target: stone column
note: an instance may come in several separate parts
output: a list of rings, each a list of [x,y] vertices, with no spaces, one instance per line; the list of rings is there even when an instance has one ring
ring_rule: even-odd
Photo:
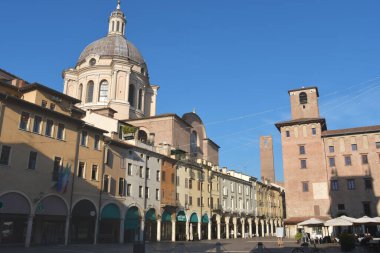
[[[234,239],[238,238],[237,237],[237,223],[236,219],[233,220],[234,232]]]
[[[266,232],[265,236],[269,236],[270,231],[269,230],[269,222],[270,221],[266,220]]]
[[[123,244],[124,242],[124,219],[120,219],[120,224],[119,228],[120,226],[119,237],[119,244]]]
[[[229,229],[229,220],[227,221],[226,219],[225,223],[226,221],[225,225],[226,223],[226,239],[229,239],[230,232]]]
[[[211,219],[208,224],[208,240],[211,240],[211,228],[212,226]]]
[[[246,221],[242,220],[241,225],[242,226],[242,230],[241,237],[244,238],[245,238],[245,222]]]
[[[144,219],[141,219],[140,224],[140,241],[144,240],[143,239],[144,234],[145,230],[145,223]]]
[[[252,238],[252,219],[250,219],[252,218],[248,219],[249,228],[249,232],[247,233],[249,233],[249,237]]]
[[[262,233],[262,237],[265,237],[264,221],[265,220],[260,220]]]
[[[69,231],[70,227],[69,229],[70,221],[70,215],[67,215],[66,219],[65,228],[65,232],[64,236],[65,234],[64,245],[66,246],[68,245],[69,235]]]
[[[190,240],[189,226],[189,222],[187,220],[186,223],[186,239],[187,241]]]
[[[159,242],[161,239],[161,219],[157,219],[157,241]]]
[[[272,220],[274,219],[270,220],[271,230],[271,236],[274,236],[274,220]]]
[[[172,242],[175,242],[176,240],[175,233],[176,235],[176,221],[174,220],[171,221],[172,225],[172,235],[171,233],[172,238]]]
[[[258,220],[260,219],[255,219],[255,229],[256,235],[255,233],[256,237],[259,237],[259,226],[258,226],[260,221]]]
[[[30,245],[32,232],[33,222],[34,217],[35,216],[31,215],[28,217],[27,228],[26,235],[25,246],[27,249]]]
[[[222,239],[220,238],[221,236],[221,223],[219,222],[217,222],[217,238],[218,240]]]
[[[197,228],[198,232],[198,239],[201,240],[202,239],[201,232],[201,222],[198,222],[197,226],[198,230]]]

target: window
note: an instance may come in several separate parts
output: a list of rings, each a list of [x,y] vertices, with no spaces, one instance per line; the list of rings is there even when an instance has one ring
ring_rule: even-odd
[[[329,146],[329,151],[330,153],[334,153],[334,146]]]
[[[167,172],[163,171],[161,173],[161,179],[164,183],[166,179],[166,173]]]
[[[59,157],[55,157],[54,160],[52,176],[52,181],[58,181],[60,168],[61,168],[61,160],[63,160]]]
[[[93,101],[94,84],[94,82],[93,81],[89,81],[87,85],[86,100],[85,99],[86,103],[92,103]]]
[[[159,182],[160,180],[160,172],[158,169],[156,172],[156,181]]]
[[[150,169],[148,168],[146,168],[146,174],[145,175],[147,179],[150,179]]]
[[[140,166],[139,170],[139,174],[140,178],[143,178],[143,166]]]
[[[307,104],[308,100],[307,98],[307,94],[305,92],[301,92],[299,95],[299,100],[300,104]]]
[[[99,135],[95,135],[94,138],[94,148],[95,150],[99,150],[100,148],[100,136]]]
[[[338,191],[339,189],[339,187],[338,180],[331,180],[331,187],[332,191]]]
[[[189,179],[189,189],[192,189],[192,181],[193,180]]]
[[[306,152],[305,151],[305,147],[306,146],[302,145],[300,146],[299,147],[299,153],[300,155],[304,155]]]
[[[343,204],[338,204],[338,210],[345,210],[345,205]]]
[[[361,155],[362,164],[368,164],[368,158],[367,154],[362,154],[364,155]]]
[[[308,182],[302,182],[302,191],[304,192],[308,192],[309,191]]]
[[[285,135],[286,133],[286,137],[290,137],[290,131],[288,130],[286,130]]]
[[[82,101],[83,86],[83,84],[80,84],[78,90],[78,99]]]
[[[316,135],[316,128],[314,127],[310,130],[312,130],[312,135]]]
[[[128,163],[127,169],[127,173],[130,177],[131,176],[133,172],[132,171],[132,164],[130,163]]]
[[[370,190],[373,189],[372,182],[373,181],[369,178],[365,178],[364,181],[365,188],[366,190]]]
[[[35,170],[36,168],[37,152],[31,151],[30,150],[28,165],[28,169]]]
[[[159,195],[160,192],[159,189],[156,189],[156,196],[155,194],[156,200],[160,200]]]
[[[11,148],[10,146],[3,145],[1,150],[0,161],[0,165],[9,165],[10,156]]]
[[[119,196],[125,196],[125,179],[123,178],[119,178],[119,188],[118,190]]]
[[[81,136],[81,146],[87,146],[87,138],[88,132],[83,130],[82,129]]]
[[[100,84],[99,93],[99,102],[106,102],[108,99],[108,82],[106,80],[102,80]]]
[[[40,133],[41,127],[42,118],[41,117],[36,115],[34,118],[33,131],[35,133]]]
[[[131,184],[127,184],[127,189],[126,194],[127,196],[131,196],[131,192],[132,188],[131,190]]]
[[[79,162],[78,171],[77,177],[78,176],[80,178],[85,178],[85,163],[83,162]]]
[[[188,188],[188,180],[189,182],[188,178],[185,178],[185,188]]]
[[[345,166],[351,166],[352,164],[351,160],[351,156],[344,156],[345,162]]]
[[[301,169],[306,169],[307,167],[307,160],[305,159],[301,159],[300,162]]]
[[[347,179],[347,186],[348,190],[354,190],[355,188],[355,179]]]
[[[351,144],[351,147],[352,151],[357,151],[357,144]]]
[[[109,193],[110,191],[110,176],[108,175],[104,175],[103,190],[103,192]]]
[[[145,198],[149,198],[150,196],[149,192],[150,193],[149,191],[149,187],[145,187]]]
[[[335,167],[336,166],[335,163],[335,158],[333,157],[329,157],[329,167]]]
[[[171,175],[171,183],[173,183],[174,185],[175,179],[175,175],[173,172]]]
[[[44,109],[45,108],[47,107],[47,101],[46,100],[42,100],[41,105]]]
[[[139,89],[138,94],[138,109],[141,110],[142,108],[142,104],[143,94],[142,89]]]
[[[192,202],[192,196],[189,196],[189,203],[190,207],[193,203],[192,204],[193,200]]]
[[[200,207],[201,206],[201,202],[200,198],[197,198],[197,206]]]
[[[376,142],[376,149],[380,149],[380,142]]]
[[[56,104],[52,103],[50,105],[50,110],[54,111],[55,109],[55,105]]]
[[[64,140],[64,132],[65,128],[64,124],[60,123],[58,124],[57,139],[60,140]]]
[[[143,187],[141,186],[139,186],[139,197],[142,198],[143,194]]]
[[[22,112],[20,120],[19,128],[24,130],[28,130],[28,126],[30,115],[29,113],[23,112]]]
[[[96,165],[92,165],[91,178],[93,180],[98,180],[98,166]]]
[[[46,122],[46,126],[45,133],[46,136],[51,137],[53,136],[53,129],[54,123],[53,121],[48,119]]]
[[[361,203],[363,204],[363,209],[364,215],[371,217],[372,217],[370,205],[370,202],[365,202]]]
[[[238,193],[241,194],[241,185],[239,185],[238,188]]]
[[[130,105],[130,106],[134,107],[135,106],[134,99],[135,88],[133,84],[130,84],[129,87],[128,101]]]

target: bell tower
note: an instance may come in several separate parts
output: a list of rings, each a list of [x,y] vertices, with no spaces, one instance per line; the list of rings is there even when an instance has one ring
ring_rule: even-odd
[[[292,120],[299,119],[316,118],[320,118],[318,103],[318,99],[319,95],[317,87],[304,87],[288,91],[290,97],[291,109]]]
[[[125,34],[126,19],[124,14],[121,10],[120,5],[120,0],[118,0],[118,3],[115,11],[112,12],[110,17],[109,19],[109,23],[108,36],[113,35],[120,35],[124,36]]]

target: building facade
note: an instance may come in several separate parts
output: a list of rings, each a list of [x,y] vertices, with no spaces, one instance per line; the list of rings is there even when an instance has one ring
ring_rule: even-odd
[[[380,190],[380,185],[378,181],[380,165],[380,126],[373,126],[334,130],[327,130],[326,120],[320,117],[318,103],[319,93],[317,87],[308,87],[289,91],[292,120],[277,123],[276,126],[281,134],[283,155],[284,177],[286,193],[287,213],[287,224],[292,225],[312,217],[318,217],[322,219],[344,215],[358,218],[364,215],[377,216],[380,210],[379,200]],[[289,233],[295,234],[294,225]]]

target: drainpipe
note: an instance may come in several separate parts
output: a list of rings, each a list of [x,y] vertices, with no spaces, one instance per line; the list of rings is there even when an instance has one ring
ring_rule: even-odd
[[[83,130],[84,125],[83,123],[79,129],[78,128],[76,143],[75,150],[74,167],[74,171],[72,177],[71,191],[70,195],[69,208],[68,221],[66,225],[65,238],[65,244],[67,247],[69,240],[69,231],[71,223],[72,213],[72,207],[74,191],[75,183],[75,176],[77,172],[78,163],[79,153],[79,145],[81,133],[82,128]]]

